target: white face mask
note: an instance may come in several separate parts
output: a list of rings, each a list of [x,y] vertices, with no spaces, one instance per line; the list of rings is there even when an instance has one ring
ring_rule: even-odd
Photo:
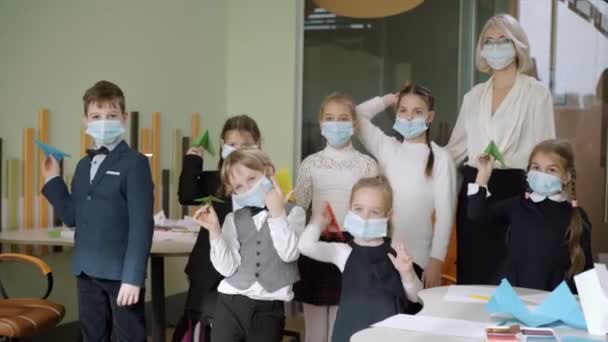
[[[494,70],[501,70],[512,64],[515,59],[516,53],[513,43],[510,41],[503,41],[505,42],[493,43],[486,43],[483,47],[481,52],[481,56],[485,59],[490,67]]]
[[[88,122],[87,127],[86,134],[94,138],[97,145],[106,145],[111,144],[115,142],[124,134],[125,130],[123,123],[119,120],[96,120]]]

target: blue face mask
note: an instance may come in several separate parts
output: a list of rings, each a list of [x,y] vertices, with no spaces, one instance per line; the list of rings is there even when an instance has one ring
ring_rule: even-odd
[[[115,142],[124,134],[125,130],[124,126],[122,122],[118,120],[96,120],[88,122],[86,132],[89,136],[93,137],[97,145],[106,145],[111,144]]]
[[[501,70],[513,63],[515,58],[516,54],[515,48],[511,42],[504,42],[497,44],[486,44],[482,49],[480,54],[486,61],[490,67],[494,70]]]
[[[353,212],[349,211],[345,218],[344,225],[345,229],[352,235],[357,238],[364,240],[368,240],[387,236],[388,218],[378,218],[365,220]]]
[[[397,117],[393,126],[393,129],[403,136],[405,140],[415,138],[419,136],[426,131],[428,127],[425,119],[420,117],[409,120],[402,118]]]
[[[242,207],[252,207],[265,208],[265,198],[266,194],[274,188],[272,182],[266,177],[262,177],[254,186],[247,191],[243,193],[239,194],[234,194],[232,197],[236,204]]]
[[[322,123],[321,127],[322,127],[321,133],[326,139],[329,145],[333,147],[342,147],[346,145],[349,141],[354,132],[353,126],[352,122],[345,122],[327,121]]]
[[[542,172],[533,170],[528,172],[527,181],[530,187],[534,193],[547,197],[562,192],[562,181],[559,177]]]

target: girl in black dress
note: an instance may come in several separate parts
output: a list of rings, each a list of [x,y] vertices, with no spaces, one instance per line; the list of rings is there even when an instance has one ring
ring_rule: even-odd
[[[332,336],[332,342],[348,342],[353,334],[398,313],[415,313],[421,308],[417,295],[422,288],[421,276],[422,270],[407,253],[402,242],[393,248],[388,234],[389,218],[392,210],[393,194],[387,179],[382,176],[360,179],[353,187],[350,202],[350,210],[345,219],[344,226],[355,239],[347,243],[327,242],[319,241],[320,234],[330,221],[326,215],[315,217],[300,237],[299,246],[302,254],[319,261],[332,263],[338,267],[342,273],[342,288],[337,315]]]
[[[208,320],[214,312],[217,296],[217,288],[222,278],[211,263],[209,255],[210,251],[209,234],[206,229],[201,229],[187,263],[185,269],[190,284],[185,305],[184,315],[178,323],[172,341],[180,341],[187,330],[189,324]],[[232,211],[232,201],[229,196],[225,196],[220,179],[219,171],[203,171],[203,150],[199,147],[192,147],[187,152],[183,160],[183,166],[179,181],[178,198],[181,205],[201,205],[196,199],[212,195],[221,198],[224,203],[212,203],[222,225],[226,215]],[[230,118],[225,122],[220,136],[221,154],[217,170],[221,169],[224,159],[233,151],[241,147],[260,147],[262,138],[257,123],[247,115],[239,115]]]
[[[573,276],[593,267],[590,238],[591,225],[585,211],[576,204],[574,155],[572,149],[568,143],[552,139],[544,141],[537,145],[532,152],[529,161],[527,180],[531,192],[523,196],[519,196],[489,205],[491,195],[488,191],[487,185],[492,173],[493,161],[488,155],[482,155],[479,159],[479,170],[475,184],[469,184],[468,193],[469,197],[468,212],[469,219],[482,223],[501,223],[509,226],[509,233],[507,241],[508,253],[502,273],[513,286],[550,291],[554,290],[565,279],[574,292]],[[567,191],[569,186],[571,190],[569,201]]]

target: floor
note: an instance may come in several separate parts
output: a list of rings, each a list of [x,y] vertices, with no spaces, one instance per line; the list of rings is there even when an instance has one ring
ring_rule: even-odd
[[[27,342],[65,342],[78,341],[78,322],[69,322],[71,323],[62,324],[53,330],[35,338],[23,339],[20,341]],[[174,295],[166,298],[166,306],[167,322],[169,327],[166,332],[167,341],[171,341],[175,324],[181,315],[185,298],[185,293]],[[299,332],[301,337],[301,341],[304,342],[304,320],[302,316],[296,316],[288,319],[286,323],[286,329],[289,330]],[[150,318],[151,314],[150,303],[146,303],[146,317]],[[283,342],[293,342],[289,339],[285,338]],[[147,323],[149,327],[151,323]],[[149,337],[148,341],[152,341]]]

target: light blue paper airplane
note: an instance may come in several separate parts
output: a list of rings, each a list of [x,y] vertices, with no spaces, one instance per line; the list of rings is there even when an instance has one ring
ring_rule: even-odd
[[[562,323],[580,329],[586,329],[586,323],[581,308],[565,282],[563,282],[550,294],[540,306],[531,312],[524,304],[506,279],[503,279],[491,298],[486,307],[486,311],[493,313],[510,314],[515,318],[523,323],[527,326],[534,327],[544,326],[556,323],[558,324]]]
[[[53,156],[57,161],[61,161],[64,157],[71,157],[70,154],[65,153],[50,145],[43,143],[40,141],[36,139],[35,142],[39,147],[41,149],[45,156],[53,155]]]
[[[582,337],[568,336],[564,336],[566,337],[562,337],[562,342],[603,342],[607,340],[594,339]]]

